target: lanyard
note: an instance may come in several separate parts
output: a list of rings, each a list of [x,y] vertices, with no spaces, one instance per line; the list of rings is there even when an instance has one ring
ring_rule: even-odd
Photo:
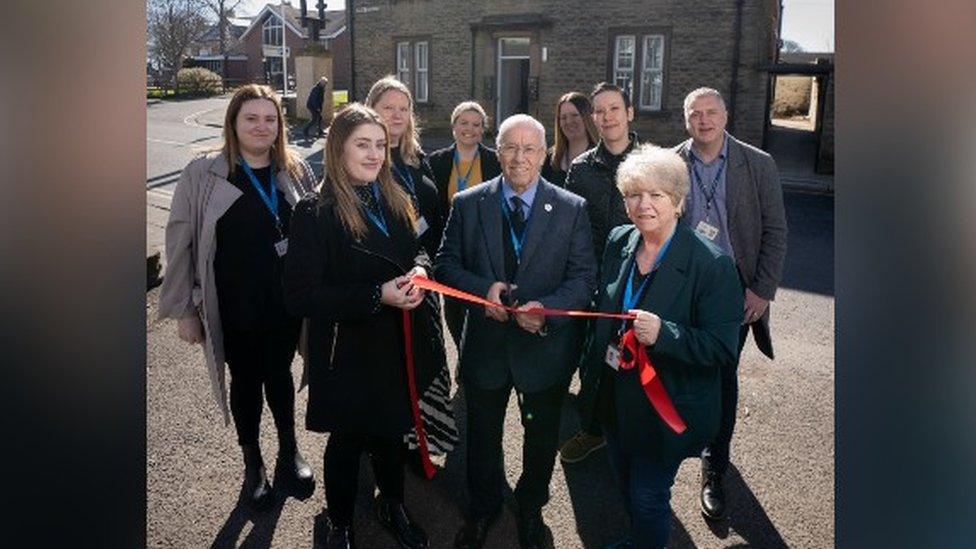
[[[371,183],[371,190],[375,200],[376,207],[378,214],[373,212],[371,208],[366,205],[365,209],[368,216],[371,220],[380,230],[385,236],[389,237],[389,231],[383,214],[378,183],[375,181]]]
[[[409,168],[402,170],[397,166],[396,162],[392,162],[391,164],[394,174],[397,178],[407,189],[410,193],[412,198],[416,203],[417,197],[414,180],[410,172]]]
[[[624,289],[622,308],[622,312],[626,312],[634,308],[641,297],[651,277],[650,274],[657,270],[667,251],[675,233],[672,233],[660,248],[658,252],[651,270],[645,277],[635,293],[633,290],[633,284],[634,278],[637,273],[637,253],[635,252]],[[622,335],[628,321],[624,320],[621,326],[621,333]]]
[[[479,158],[477,154],[472,159],[470,163],[466,174],[462,178],[460,170],[460,155],[455,147],[454,156],[454,168],[457,179],[457,191],[461,191],[465,189],[474,167],[475,163]]]
[[[262,201],[271,213],[275,220],[276,226],[280,234],[282,226],[278,213],[278,197],[275,191],[276,187],[276,180],[274,166],[272,162],[270,173],[270,195],[266,193],[252,169],[242,157],[240,163],[254,188],[258,193]]]
[[[711,185],[711,193],[709,194],[702,181],[702,178],[698,171],[698,164],[701,162],[695,157],[691,164],[692,177],[705,197],[706,201],[705,207],[706,211],[706,217],[710,209],[711,205],[714,200],[719,182],[724,172],[726,165],[726,160],[723,156],[719,168]]]
[[[511,213],[503,192],[501,193],[501,206],[502,212],[508,224],[510,240],[511,239],[517,260],[521,261],[521,252],[524,244],[525,238],[528,232],[528,227],[530,218],[526,218],[521,237],[517,237],[511,220]]]

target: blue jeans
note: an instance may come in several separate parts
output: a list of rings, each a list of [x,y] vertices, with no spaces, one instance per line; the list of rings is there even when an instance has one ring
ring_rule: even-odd
[[[669,535],[671,518],[670,493],[681,461],[665,464],[656,463],[646,458],[624,455],[615,437],[607,432],[607,441],[611,465],[617,478],[625,506],[631,521],[631,537],[634,547],[652,549],[658,549],[666,547]]]

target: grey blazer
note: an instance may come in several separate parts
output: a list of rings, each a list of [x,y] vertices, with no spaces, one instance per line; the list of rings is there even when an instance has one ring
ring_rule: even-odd
[[[728,143],[728,166],[726,174],[726,205],[728,212],[729,233],[737,268],[743,285],[762,298],[772,301],[780,282],[787,249],[787,225],[779,173],[774,160],[768,153],[736,139],[726,132]],[[774,357],[769,325],[769,308],[765,314],[751,325],[754,337],[760,350],[770,358]],[[691,138],[674,148],[688,163]]]
[[[540,176],[537,192],[531,209],[522,257],[513,281],[517,288],[514,295],[521,304],[535,299],[548,308],[583,309],[589,305],[596,288],[596,266],[585,200],[548,182]],[[482,306],[470,306],[461,340],[459,379],[484,389],[502,388],[510,378],[517,390],[524,392],[538,392],[569,381],[578,361],[585,323],[575,319],[550,317],[546,321],[547,335],[532,334],[518,327],[514,320],[504,324],[487,318]],[[435,260],[435,277],[446,284],[478,296],[485,296],[492,282],[505,281],[501,180],[500,176],[455,195],[442,244]]]

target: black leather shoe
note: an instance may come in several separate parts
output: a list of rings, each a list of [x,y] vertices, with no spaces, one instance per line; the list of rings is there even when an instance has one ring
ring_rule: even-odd
[[[403,504],[383,497],[378,497],[374,502],[374,513],[379,523],[394,536],[401,546],[408,549],[426,549],[429,544],[428,537],[421,527],[409,517]]]
[[[714,520],[718,520],[723,518],[725,514],[726,502],[723,484],[723,477],[718,473],[702,471],[702,486],[700,498],[700,504],[702,515],[707,519]]]
[[[280,452],[277,461],[276,467],[287,474],[290,480],[303,484],[314,483],[314,475],[310,465],[300,453],[296,450]]]
[[[493,515],[470,520],[467,520],[455,536],[454,547],[458,549],[481,549],[485,542],[489,530],[500,514],[500,512]]]
[[[244,481],[242,490],[245,498],[252,507],[258,510],[263,510],[268,508],[273,500],[272,487],[268,479],[258,445],[243,445],[242,450],[244,455],[245,469]]]
[[[549,543],[548,528],[542,518],[541,513],[533,513],[526,517],[520,518],[517,525],[518,529],[519,544],[522,549],[535,549],[553,546]]]

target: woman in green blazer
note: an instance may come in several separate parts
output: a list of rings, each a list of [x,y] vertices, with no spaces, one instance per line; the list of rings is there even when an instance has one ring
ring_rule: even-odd
[[[609,452],[632,524],[629,544],[639,547],[664,547],[667,542],[670,519],[670,490],[682,459],[696,455],[717,430],[720,414],[720,366],[737,361],[737,341],[743,306],[743,292],[732,260],[704,238],[677,223],[690,185],[686,165],[676,153],[646,144],[632,152],[619,168],[617,180],[631,224],[620,226],[610,232],[602,259],[596,306],[602,312],[631,312],[637,316],[634,320],[601,319],[595,323],[584,360],[588,393],[582,396],[586,411],[602,423],[608,439]]]

